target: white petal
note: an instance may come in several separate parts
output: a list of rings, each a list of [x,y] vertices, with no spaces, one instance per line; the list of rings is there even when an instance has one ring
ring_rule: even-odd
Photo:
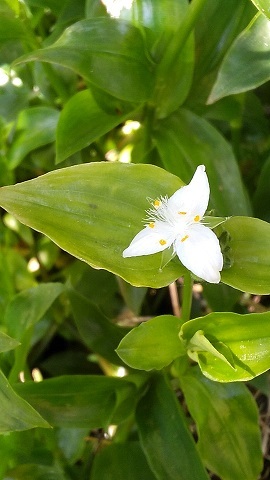
[[[131,242],[128,248],[125,249],[122,254],[124,258],[128,257],[139,256],[157,253],[162,251],[171,246],[175,239],[176,235],[174,229],[170,226],[163,222],[155,222],[154,228],[147,226],[137,234]]]
[[[214,233],[208,228],[201,224],[195,224],[190,226],[187,233],[188,237],[183,242],[179,236],[175,242],[175,250],[180,260],[184,266],[197,276],[211,283],[220,283],[220,272],[223,266],[223,259],[218,239]]]
[[[202,218],[207,208],[209,200],[210,191],[208,179],[206,174],[204,165],[197,166],[197,168],[189,184],[183,187],[178,190],[169,198],[168,203],[168,207],[176,212],[188,212],[189,215],[194,215],[194,217],[198,215]]]

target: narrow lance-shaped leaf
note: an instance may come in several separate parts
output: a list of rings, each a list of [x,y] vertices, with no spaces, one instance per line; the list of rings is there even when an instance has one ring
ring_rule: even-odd
[[[207,103],[212,103],[226,96],[247,91],[253,89],[266,82],[270,79],[269,55],[270,51],[270,37],[269,20],[263,15],[259,13],[254,18],[245,30],[240,34],[231,47],[226,55],[219,71],[218,76]]]
[[[190,412],[196,423],[199,437],[198,446],[199,451],[206,466],[224,480],[243,480],[243,478],[255,480],[259,477],[262,465],[261,438],[258,417],[258,409],[254,400],[246,386],[242,383],[233,383],[223,384],[209,380],[202,375],[198,368],[191,368],[178,377]]]
[[[38,412],[14,391],[2,372],[0,370],[0,402],[1,406],[0,413],[0,433],[25,430],[37,427],[41,427],[46,428],[50,426],[47,421],[42,418]]]
[[[162,375],[156,375],[152,380],[148,390],[145,395],[140,401],[137,408],[136,414],[141,444],[150,466],[158,480],[185,480],[189,479],[196,480],[207,480],[208,478],[196,449],[195,443],[188,429],[187,424],[179,403],[167,380]]]

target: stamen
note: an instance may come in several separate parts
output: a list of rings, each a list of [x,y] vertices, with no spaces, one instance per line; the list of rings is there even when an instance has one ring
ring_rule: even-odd
[[[153,204],[153,205],[155,208],[159,208],[160,204],[161,206],[161,201],[158,199],[156,199]]]
[[[160,240],[159,241],[159,242],[162,246],[166,244],[167,243],[166,240],[162,239]]]
[[[151,228],[154,228],[155,227],[155,223],[153,222],[151,222],[147,225]]]
[[[179,211],[178,214],[182,215],[186,215],[188,213],[184,211]]]
[[[181,242],[182,242],[186,241],[189,237],[189,235],[185,235],[185,236],[181,238]]]
[[[200,216],[198,215],[197,215],[194,217],[194,221],[197,222],[200,220]]]

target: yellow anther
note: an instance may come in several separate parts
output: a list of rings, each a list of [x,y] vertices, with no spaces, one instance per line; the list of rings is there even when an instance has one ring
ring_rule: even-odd
[[[185,236],[181,238],[181,242],[183,242],[189,238],[188,234],[187,236],[186,234]]]
[[[200,216],[198,215],[197,215],[194,217],[194,221],[197,222],[200,220]]]
[[[153,222],[151,222],[147,225],[151,228],[154,228],[155,227],[155,223]]]
[[[166,240],[162,239],[160,241],[159,239],[159,243],[162,245],[165,245],[167,243]]]
[[[153,204],[155,208],[157,208],[161,205],[161,201],[157,199],[156,199]]]
[[[186,215],[188,213],[184,211],[179,211],[178,214],[182,215]]]

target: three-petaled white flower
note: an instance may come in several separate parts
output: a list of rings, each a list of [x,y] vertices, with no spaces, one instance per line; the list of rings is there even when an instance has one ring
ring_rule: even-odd
[[[196,170],[194,175],[189,184],[180,188],[169,198],[165,196],[152,202],[152,207],[147,212],[147,224],[134,238],[128,247],[123,252],[123,257],[129,257],[153,254],[164,250],[172,246],[183,265],[195,275],[211,283],[220,283],[220,272],[223,266],[223,258],[218,239],[212,230],[202,223],[204,215],[208,205],[210,192],[209,184],[204,165],[199,165]]]

